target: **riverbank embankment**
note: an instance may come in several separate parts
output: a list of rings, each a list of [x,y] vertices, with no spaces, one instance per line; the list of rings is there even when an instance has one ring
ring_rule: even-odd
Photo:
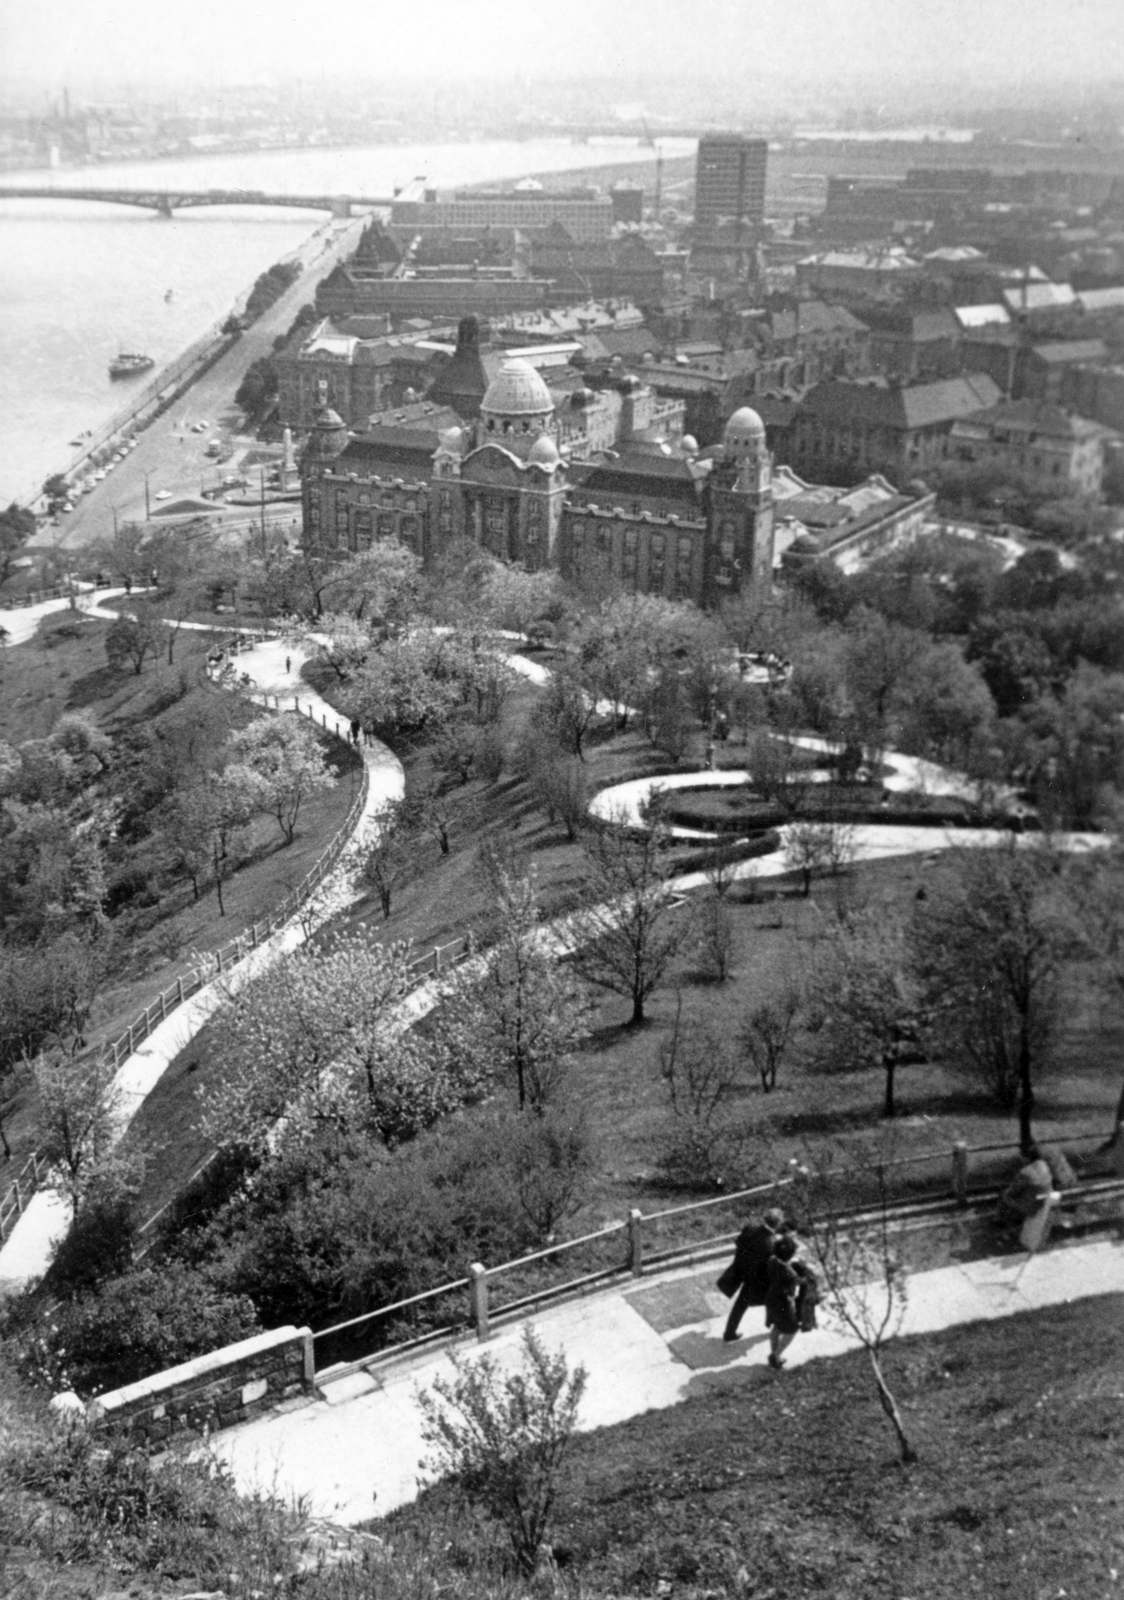
[[[114,515],[120,521],[145,519],[146,509],[177,497],[198,495],[205,476],[215,465],[206,455],[207,435],[188,424],[177,403],[190,391],[192,412],[209,423],[231,411],[235,392],[250,365],[273,352],[275,338],[287,332],[301,306],[313,298],[318,282],[354,247],[365,219],[361,215],[345,221],[334,219],[319,227],[289,259],[301,264],[300,277],[237,339],[224,338],[222,347],[195,363],[190,373],[168,386],[142,431],[137,430],[138,445],[66,515],[61,526],[42,530],[35,541],[39,546],[73,550],[111,532]]]
[[[245,331],[227,331],[233,319],[242,318],[254,286],[251,282],[236,297],[229,310],[184,351],[132,395],[126,405],[101,426],[93,430],[58,471],[70,484],[78,481],[98,464],[98,458],[127,439],[143,433],[197,384],[225,356],[245,341],[255,351],[246,366],[261,353],[250,335],[267,319],[274,324],[269,310]],[[301,276],[292,287],[297,290],[322,263],[322,256],[345,236],[349,242],[356,226],[327,218],[294,250],[280,258],[281,262],[301,267]],[[41,482],[18,499],[20,504],[36,512],[44,508]],[[274,306],[290,300],[291,288]]]

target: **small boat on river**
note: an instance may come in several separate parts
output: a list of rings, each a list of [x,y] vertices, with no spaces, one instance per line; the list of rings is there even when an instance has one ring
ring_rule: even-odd
[[[134,352],[121,352],[110,362],[109,371],[110,379],[119,379],[133,376],[151,369],[155,364],[154,357]]]

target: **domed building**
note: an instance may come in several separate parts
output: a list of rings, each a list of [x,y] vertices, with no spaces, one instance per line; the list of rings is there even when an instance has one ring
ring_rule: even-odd
[[[646,592],[712,607],[731,594],[769,583],[774,563],[772,465],[760,416],[743,406],[728,421],[720,444],[700,452],[696,439],[683,437],[682,402],[660,398],[634,374],[611,368],[582,374],[581,387],[552,392],[531,360],[509,354],[487,382],[475,419],[446,410],[399,427],[370,428],[339,447],[339,429],[326,423],[304,455],[305,544],[342,557],[382,537],[396,537],[429,562],[463,539],[530,570],[553,567],[592,593]],[[480,378],[472,357],[476,330],[461,324],[459,378],[438,398],[458,398]]]
[[[484,440],[495,439],[524,459],[529,453],[531,445],[552,423],[555,405],[545,382],[528,360],[509,356],[489,385],[481,403],[480,411]]]

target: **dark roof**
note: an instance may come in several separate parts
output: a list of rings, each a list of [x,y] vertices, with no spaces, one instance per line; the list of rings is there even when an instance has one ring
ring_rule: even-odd
[[[614,328],[598,330],[592,337],[600,341],[608,354],[626,357],[638,357],[650,352],[657,352],[660,347],[660,340],[646,327],[641,326],[630,328]]]
[[[847,422],[858,421],[903,430],[909,430],[948,423],[998,401],[1001,391],[990,377],[981,373],[908,387],[888,386],[832,380],[814,387],[801,402],[798,413],[832,421]]]
[[[753,407],[767,427],[787,427],[798,409],[798,402],[791,398],[767,394],[753,397]]]
[[[802,334],[840,332],[860,332],[865,330],[866,324],[844,307],[816,300],[799,301],[796,310],[796,330]]]
[[[489,380],[479,342],[479,324],[474,316],[463,317],[458,327],[457,344],[453,354],[437,377],[430,391],[430,398],[438,403],[451,405],[466,419],[479,415],[481,401],[487,389]]]
[[[1103,434],[1108,431],[1095,423],[1067,412],[1062,407],[1027,399],[1016,401],[1004,401],[970,415],[965,421],[987,427],[1001,427],[1012,431],[1057,438],[1085,438],[1094,434]]]
[[[894,335],[908,339],[914,343],[924,343],[939,339],[957,339],[960,332],[960,326],[952,312],[945,309],[915,311],[900,307],[871,307],[867,312],[867,321],[873,332]]]
[[[337,459],[344,472],[353,464],[375,469],[393,466],[407,468],[422,476],[428,476],[433,455],[438,445],[438,429],[400,428],[380,426],[355,436]]]
[[[681,457],[634,453],[622,456],[619,460],[595,464],[584,470],[575,485],[591,498],[602,496],[611,502],[618,496],[633,500],[649,495],[661,500],[676,499],[697,512],[699,504],[699,493],[686,461]]]

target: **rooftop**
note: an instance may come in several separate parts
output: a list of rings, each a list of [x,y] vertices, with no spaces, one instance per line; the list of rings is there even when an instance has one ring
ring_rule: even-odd
[[[995,403],[1002,392],[991,378],[981,373],[965,376],[905,387],[831,380],[814,387],[799,405],[798,414],[842,422],[860,421],[903,431],[940,425]]]
[[[1034,355],[1039,359],[1049,364],[1068,364],[1084,361],[1094,361],[1105,358],[1108,349],[1102,339],[1091,339],[1077,341],[1057,341],[1037,344],[1033,347]]]

